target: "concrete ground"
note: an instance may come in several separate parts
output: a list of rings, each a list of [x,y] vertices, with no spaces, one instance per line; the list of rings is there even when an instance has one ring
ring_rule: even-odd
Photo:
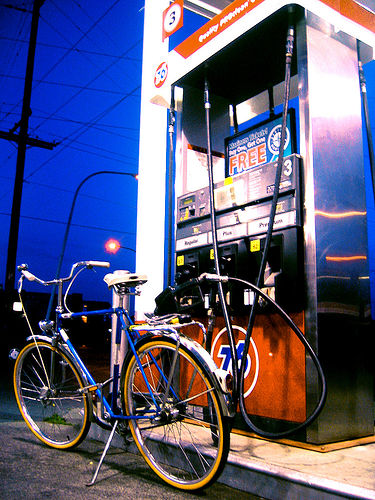
[[[120,437],[114,440],[102,467],[96,484],[88,489],[85,484],[90,481],[103,450],[106,433],[93,424],[88,437],[76,450],[62,452],[46,447],[33,436],[22,420],[16,405],[11,384],[10,367],[2,366],[4,374],[0,378],[0,500],[52,498],[57,499],[103,499],[107,498],[158,499],[200,498],[215,499],[248,499],[265,498],[275,500],[330,500],[348,498],[375,500],[375,442],[339,449],[325,453],[303,449],[291,445],[232,434],[228,462],[218,482],[200,494],[191,494],[177,491],[163,483],[148,467],[140,456],[124,450]]]
[[[170,500],[189,499],[226,500],[224,499],[249,500],[260,498],[254,495],[234,489],[224,484],[216,483],[199,494],[181,492],[165,484],[150,470],[140,455],[126,452],[122,448],[115,445],[111,446],[100,471],[97,482],[89,488],[85,484],[91,480],[104,446],[103,442],[95,439],[95,428],[83,443],[73,450],[69,451],[55,450],[44,445],[31,433],[20,416],[9,380],[7,378],[0,381],[0,500],[75,499],[79,500],[118,499],[166,499]]]

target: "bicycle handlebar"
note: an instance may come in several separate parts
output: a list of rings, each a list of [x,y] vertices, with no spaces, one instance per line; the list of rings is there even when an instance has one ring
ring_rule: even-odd
[[[69,281],[72,277],[75,269],[78,267],[84,266],[88,268],[97,267],[110,268],[110,262],[89,260],[87,261],[83,261],[77,262],[73,264],[69,275],[64,278],[57,278],[53,280],[43,280],[39,278],[30,272],[28,270],[28,264],[23,264],[17,267],[23,277],[30,281],[35,281],[41,284],[46,286],[56,284],[60,282],[64,282]]]

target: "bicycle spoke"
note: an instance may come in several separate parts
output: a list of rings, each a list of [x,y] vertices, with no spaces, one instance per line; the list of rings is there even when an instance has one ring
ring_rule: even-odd
[[[155,391],[152,397],[164,401],[159,412],[150,413],[149,419],[137,420],[130,420],[129,425],[137,445],[149,465],[163,480],[181,489],[199,489],[211,483],[221,471],[229,449],[229,429],[223,418],[212,377],[182,344],[165,336],[161,339],[156,338],[141,346],[139,355],[143,370],[141,371],[135,357],[131,359],[124,376],[122,388],[125,405],[125,410],[128,415],[145,416],[145,407],[152,398],[144,388],[148,387]],[[147,377],[146,385],[143,377]]]
[[[17,402],[22,415],[29,427],[36,436],[47,445],[57,448],[69,448],[78,445],[86,435],[90,424],[87,401],[87,396],[79,391],[84,385],[72,363],[64,355],[47,343],[42,341],[37,341],[27,345],[21,352],[16,361],[14,377],[14,383]],[[43,366],[51,368],[51,364],[44,362],[54,356],[54,384],[43,381],[44,376],[50,381],[49,372],[44,372]]]

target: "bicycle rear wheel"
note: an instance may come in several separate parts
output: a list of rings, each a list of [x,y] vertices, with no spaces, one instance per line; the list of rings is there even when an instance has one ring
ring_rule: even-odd
[[[86,436],[90,426],[88,400],[86,395],[80,391],[85,385],[73,363],[63,351],[47,342],[37,340],[25,346],[18,356],[14,368],[14,390],[19,409],[26,423],[35,436],[50,447],[61,449],[71,448],[78,445]]]
[[[170,337],[156,337],[141,345],[137,352],[141,363],[133,355],[123,371],[121,388],[125,413],[139,417],[129,421],[131,431],[139,450],[148,464],[160,478],[175,487],[185,490],[196,490],[207,486],[216,480],[225,465],[229,449],[230,433],[227,418],[223,414],[220,398],[214,384],[213,376],[203,365],[196,355]],[[157,416],[156,405],[162,409]],[[152,394],[147,388],[147,383]]]

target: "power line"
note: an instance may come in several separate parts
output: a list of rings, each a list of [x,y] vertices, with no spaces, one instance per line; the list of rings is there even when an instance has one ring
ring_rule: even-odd
[[[134,127],[129,127],[124,125],[120,125],[104,123],[93,128],[98,128],[99,126],[103,128],[109,128],[116,129],[133,131],[138,133],[140,128]],[[83,125],[89,125],[91,122],[86,122],[69,118],[62,116],[57,115],[50,118],[51,121],[61,121],[63,122]],[[42,119],[46,118],[46,116],[38,116],[33,113],[33,118]],[[38,108],[33,107],[36,111],[43,112],[43,110]],[[18,116],[18,113],[10,112],[9,114]],[[139,95],[134,93],[131,97],[139,97]]]
[[[59,185],[53,184],[46,184],[29,180],[24,182],[26,185],[33,186],[41,187],[46,190],[51,191],[55,191],[59,193],[65,193],[70,194],[74,193],[74,190],[64,188]],[[86,198],[97,201],[101,202],[110,203],[112,206],[123,207],[123,201],[117,201],[117,199],[109,199],[105,198],[95,195],[87,193],[82,193],[80,198]],[[4,180],[8,181],[12,178],[5,176],[0,175],[0,179],[4,179]],[[132,209],[136,209],[136,205],[132,205],[128,204],[129,208]],[[11,213],[0,213],[0,215],[4,215],[9,216]],[[2,196],[0,196],[0,199],[4,198],[6,193]]]
[[[80,4],[75,0],[73,0],[73,4],[74,3],[77,5],[90,21],[92,21],[94,20]],[[102,31],[107,38],[112,42],[114,46],[118,48],[117,44],[116,43],[109,34],[105,31],[99,26],[98,28]]]
[[[104,159],[121,164],[122,165],[130,166],[134,167],[137,162],[136,157],[132,162],[130,157],[129,159],[131,161],[126,161],[122,159],[112,157],[97,153],[96,152],[74,146],[72,144],[68,144],[63,148],[68,148],[98,157]],[[33,182],[28,180],[30,178],[25,176],[24,183],[29,182]],[[0,198],[2,200],[9,191],[8,189]],[[127,158],[124,154],[123,157]],[[50,160],[48,160],[44,163],[46,163]],[[115,154],[120,154],[119,152]],[[1,134],[0,137],[1,139]],[[37,184],[39,183],[34,183]]]
[[[107,89],[95,88],[73,84],[44,80],[40,80],[34,79],[33,82],[39,85],[41,83],[48,85],[61,87],[66,88],[72,88],[81,90],[85,90],[110,94],[119,95],[123,95],[123,91],[118,91]],[[24,80],[24,78],[20,76],[5,74],[0,74],[0,77],[5,78],[21,80]]]
[[[63,39],[69,43],[70,42],[66,38],[61,32],[57,30],[55,26],[48,22],[49,21],[42,16],[41,15],[41,19],[52,29],[60,35]],[[57,9],[58,10],[63,13],[63,14],[73,25],[75,27],[82,33],[84,32],[81,29],[77,27],[76,23],[73,22],[69,16],[68,16],[60,9],[50,0],[51,2]],[[89,57],[86,55],[84,55],[84,58],[93,66],[97,69],[100,69],[99,65]],[[107,75],[107,78],[116,86],[120,88],[120,86],[118,82]]]
[[[83,31],[70,15],[63,11],[63,9],[52,0],[50,0],[50,1],[55,7],[76,29],[82,33],[84,33]],[[102,29],[100,25],[99,26],[98,24],[97,29],[101,30],[104,34],[110,41],[116,45],[110,36],[109,36],[107,32]],[[80,5],[75,2],[92,22],[93,21],[95,20],[89,16],[86,12]],[[96,37],[94,38],[90,38],[90,40],[94,42],[96,45]],[[59,34],[62,36],[64,35]]]
[[[116,0],[102,15],[94,22],[86,32],[86,33],[79,38],[65,53],[61,56],[59,60],[55,62],[52,66],[42,77],[40,81],[42,82],[75,48],[87,35],[112,9],[120,0]],[[33,87],[36,88],[40,83]]]
[[[132,158],[126,155],[110,150],[79,141],[75,139],[67,144],[65,144],[62,148],[60,147],[60,152],[66,148],[76,150],[82,152],[104,159],[120,163],[123,165],[130,165],[134,166],[135,163],[137,163],[137,158]],[[126,139],[131,141],[138,142],[138,138],[130,137],[123,134],[114,133],[104,129],[99,126],[93,125],[89,122],[74,122],[79,123],[89,128],[93,128],[99,130],[112,136],[119,137]],[[117,155],[122,156],[124,159],[114,157],[98,153],[93,150],[87,149],[72,145],[76,143],[95,149],[110,153]],[[61,140],[58,144],[61,146],[62,143],[68,139],[68,137],[60,136],[54,133],[54,138],[61,138]],[[6,164],[2,164],[4,165],[0,165],[0,170],[2,167],[6,168]],[[8,156],[7,160],[11,159],[12,155]],[[123,161],[128,158],[131,161]],[[131,129],[137,132],[137,129]],[[119,127],[123,128],[127,129],[127,127]],[[0,133],[0,139],[1,137],[1,131]]]
[[[123,207],[124,205],[123,200],[119,200],[111,198],[112,199],[105,198],[95,195],[88,193],[81,193],[80,197],[101,202],[109,203],[113,206]],[[54,190],[59,192],[63,192],[71,194],[74,193],[74,190],[61,188],[55,185],[50,185],[36,182],[32,181],[28,181],[25,183],[34,186],[39,186],[49,190]],[[132,205],[128,204],[129,208],[134,209],[136,208],[136,205]]]
[[[90,90],[89,85],[98,78],[108,71],[109,68],[113,66],[116,62],[115,60],[97,75],[84,87],[80,87],[78,92],[77,92],[58,108],[54,113],[49,115],[43,119],[41,123],[34,127],[34,132],[50,119],[53,119],[53,117],[57,112],[68,104],[72,100],[76,97],[84,90]],[[115,2],[92,26],[86,32],[86,34],[93,29],[93,25],[94,27],[111,9],[119,2]],[[140,40],[138,40],[135,44],[124,52],[121,57],[125,57],[127,53],[139,44]],[[88,129],[94,124],[90,123],[85,125]],[[36,86],[44,81],[43,76],[42,80],[39,80]],[[69,144],[65,145],[65,147],[70,146],[73,141],[71,140]],[[5,119],[11,112],[10,110],[5,116]],[[99,120],[97,118],[94,123],[95,123]],[[65,140],[69,138],[69,136],[64,139]],[[111,158],[106,157],[107,160]],[[64,57],[67,55],[65,53]],[[51,158],[52,160],[55,156]],[[132,94],[134,95],[134,91]]]
[[[137,158],[132,161],[124,161],[124,160],[108,156],[88,150],[89,149],[80,148],[71,144],[69,144],[65,147],[71,149],[85,153],[104,159],[119,163],[122,165],[133,166],[137,163]]]
[[[92,226],[84,224],[71,223],[71,226],[93,230],[105,231],[107,232],[123,234],[132,235],[136,235],[135,231],[133,232],[126,231],[122,231],[118,229],[107,228],[98,226]],[[20,219],[26,219],[41,222],[45,222],[49,223],[62,225],[66,226],[66,221],[61,221],[40,217],[22,215]],[[5,216],[10,216],[10,213],[0,212],[0,215]]]
[[[62,104],[41,123],[34,130],[38,129],[40,126],[52,116],[56,113],[60,111],[62,109],[75,98],[86,89],[95,81],[101,76],[107,72],[117,61],[113,62],[111,62],[107,67],[102,70],[93,78],[88,82],[86,86],[81,89],[74,94],[66,101]],[[128,53],[133,48],[140,42],[138,41],[129,48],[124,52],[124,54]],[[139,85],[135,90],[141,89]],[[134,93],[133,91],[131,94]],[[129,93],[128,96],[130,95]]]
[[[76,143],[83,146],[87,146],[92,148],[95,150],[101,151],[105,153],[111,153],[134,162],[137,161],[137,158],[133,158],[125,154],[104,148],[99,146],[95,146],[81,141],[75,140],[75,144]],[[66,147],[71,147],[70,145]]]
[[[18,7],[14,5],[6,4],[0,4],[0,7],[2,7],[18,11],[26,13],[32,13],[32,11],[24,8]]]
[[[73,51],[79,54],[86,54],[122,60],[127,61],[131,61],[141,63],[141,58],[132,57],[113,54],[83,49],[74,48]],[[72,48],[60,45],[41,42],[37,42],[37,47],[45,47],[55,49],[65,50],[66,51]],[[0,40],[2,40],[27,44],[29,42],[26,40],[20,39],[2,36],[0,36]]]
[[[104,125],[103,126],[99,125],[93,125],[91,128],[99,131],[112,137],[124,139],[137,143],[140,141],[138,135],[134,137],[109,130],[110,126]],[[59,120],[55,118],[53,119],[56,120],[68,123],[72,123],[81,124],[88,126],[91,124],[88,122],[82,122],[71,120],[67,120],[61,119]],[[92,144],[86,143],[82,143],[78,140],[77,143],[86,145],[86,146],[96,148]],[[58,138],[65,139],[65,136],[61,136],[57,134],[53,134],[53,138]],[[129,131],[133,131],[137,133],[139,132],[138,129],[128,129]],[[111,150],[112,153],[117,154],[115,151]],[[44,135],[49,135],[46,131]],[[5,165],[0,165],[0,169]],[[6,128],[5,123],[3,128]]]
[[[14,66],[16,61],[19,54],[18,48],[17,46],[12,48],[12,50],[8,51],[7,56],[7,64],[3,67],[8,67],[10,71]],[[18,24],[17,32],[17,36],[21,35],[25,28],[28,16],[22,16],[21,18],[20,16],[20,21]],[[5,52],[4,50],[3,53]]]
[[[93,30],[104,17],[112,10],[115,5],[121,1],[122,0],[116,0],[92,25],[90,27],[72,46],[69,50],[67,50],[65,54],[48,70],[42,78],[42,80],[56,68],[67,56],[70,52],[72,52],[75,47],[87,36],[89,32]]]
[[[69,143],[62,147],[60,147],[58,151],[51,157],[39,166],[28,175],[25,179],[31,178],[35,173],[41,169],[52,160],[59,154],[69,145],[73,142],[85,132],[94,125],[101,119],[114,109],[125,100],[130,96],[140,89],[140,84],[127,94],[122,97],[121,99],[99,114],[89,125],[80,127],[81,131],[77,136],[72,138]],[[71,136],[67,136],[66,139],[67,140]],[[78,131],[74,131],[72,135]]]

